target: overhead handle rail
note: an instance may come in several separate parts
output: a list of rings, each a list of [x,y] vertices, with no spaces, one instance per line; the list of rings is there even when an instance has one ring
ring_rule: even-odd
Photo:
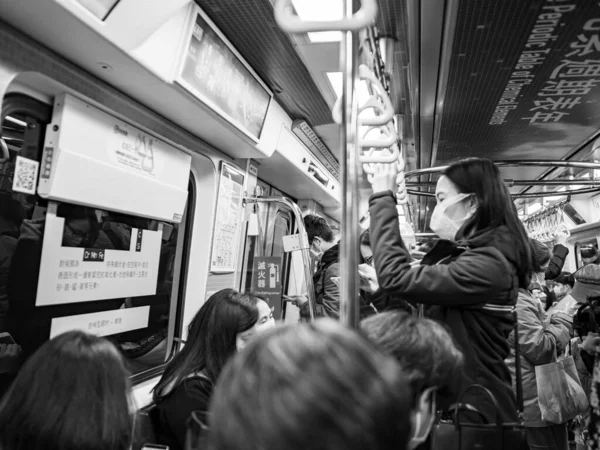
[[[280,28],[289,33],[300,33],[330,31],[358,31],[372,24],[375,20],[377,13],[377,4],[376,0],[361,0],[361,8],[349,18],[345,18],[333,21],[304,21],[297,16],[294,11],[292,0],[278,0],[274,7],[275,19]]]
[[[375,94],[371,95],[367,101],[361,106],[359,106],[359,124],[367,126],[382,126],[386,125],[392,121],[394,114],[394,110],[393,105],[386,90],[379,79],[376,76],[365,64],[359,65],[359,76],[360,80],[369,82],[372,90],[375,86]],[[342,103],[341,98],[338,98],[332,111],[332,115],[335,123],[340,124],[342,120],[341,115]],[[372,117],[360,117],[360,113],[371,108],[377,113]]]
[[[398,187],[398,203],[404,205],[408,204],[408,192],[406,188],[404,171],[405,165],[398,144],[398,135],[393,124],[394,109],[388,94],[381,82],[365,64],[359,66],[359,79],[369,82],[369,87],[376,92],[358,109],[359,114],[358,121],[360,126],[368,126],[367,130],[357,139],[361,152],[359,159],[363,165],[363,169],[371,183],[374,170],[372,164],[379,163],[388,164],[397,163],[399,172],[397,179]],[[342,121],[341,114],[342,103],[340,98],[336,102],[332,111],[333,120],[340,125]],[[376,115],[368,118],[360,117],[360,112],[373,107]],[[379,129],[383,138],[376,139],[367,137]]]
[[[553,241],[557,233],[563,232],[570,236],[570,232],[566,224],[565,219],[564,209],[569,200],[564,200],[564,201],[545,209],[524,220],[524,224],[529,236],[534,239],[544,242],[548,242]]]
[[[516,186],[550,186],[575,185],[573,186],[585,185],[590,187],[580,189],[568,189],[560,191],[548,191],[511,193],[512,199],[539,198],[576,195],[600,192],[600,179],[593,178],[584,180],[505,180],[509,185]],[[502,160],[493,162],[497,167],[548,167],[553,169],[560,168],[574,168],[596,170],[600,170],[600,163],[581,161],[553,160]],[[426,197],[435,197],[435,194],[419,188],[427,188],[431,186],[430,182],[409,181],[408,187],[413,189],[408,190],[409,194]],[[406,179],[418,178],[424,175],[440,174],[444,172],[448,166],[439,166],[411,171],[406,174]]]

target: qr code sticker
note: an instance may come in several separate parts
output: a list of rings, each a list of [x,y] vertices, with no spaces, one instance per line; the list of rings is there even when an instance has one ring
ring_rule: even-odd
[[[39,165],[39,161],[31,160],[17,155],[13,183],[13,191],[28,194],[35,194]]]

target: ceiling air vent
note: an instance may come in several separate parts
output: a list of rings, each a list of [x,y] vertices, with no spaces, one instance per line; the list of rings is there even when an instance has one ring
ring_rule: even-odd
[[[292,131],[318,160],[322,163],[333,176],[339,181],[339,164],[333,155],[311,128],[306,121],[300,120],[295,120],[292,125]]]

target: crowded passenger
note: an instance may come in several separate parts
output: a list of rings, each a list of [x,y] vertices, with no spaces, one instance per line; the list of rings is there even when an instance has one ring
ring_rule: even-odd
[[[581,248],[580,253],[581,259],[583,265],[596,264],[600,264],[600,252],[598,249],[597,245],[593,245]]]
[[[130,385],[124,361],[116,347],[107,340],[77,331],[73,331],[61,335],[43,344],[24,365],[7,393],[0,402],[0,449],[8,450],[130,450],[132,442],[134,404],[131,399]]]
[[[313,273],[317,271],[319,264],[324,253],[337,243],[336,234],[324,218],[316,215],[309,214],[304,217],[304,223],[308,237],[308,241],[310,246],[311,264]]]
[[[575,281],[574,275],[567,272],[563,272],[553,280],[547,283],[551,286],[550,294],[546,300],[546,310],[550,309],[553,305],[563,300],[566,296],[571,294]]]
[[[528,443],[533,448],[549,448],[559,450],[568,450],[567,423],[553,424],[543,421],[538,399],[538,386],[536,374],[536,367],[557,361],[557,356],[564,352],[570,340],[570,335],[572,331],[572,317],[560,312],[549,317],[545,312],[544,307],[530,289],[520,289],[516,306],[518,321],[518,336],[520,351],[521,372],[524,406],[523,418],[527,433]],[[535,259],[534,273],[543,277],[550,258],[550,251],[540,241],[532,240]],[[515,354],[511,344],[511,354],[507,360],[507,364],[511,372],[514,385],[516,381]],[[511,341],[515,338],[514,333],[510,337]]]
[[[565,295],[562,299],[550,307],[548,311],[551,315],[557,312],[564,312],[573,317],[581,306],[588,303],[588,297],[596,297],[600,296],[600,265],[593,264],[589,264],[577,271],[574,275],[574,286],[570,293]]]
[[[271,311],[267,303],[258,297],[250,294],[241,294],[231,289],[225,289],[214,294],[205,302],[189,325],[186,343],[182,350],[170,361],[154,391],[154,400],[157,406],[157,434],[161,444],[169,445],[171,450],[184,449],[187,423],[192,412],[196,412],[207,426],[206,413],[214,385],[227,361],[238,351],[244,348],[257,333],[274,326],[274,322]]]
[[[8,287],[8,280],[12,258],[15,251],[19,234],[19,229],[24,218],[24,212],[22,207],[19,202],[13,199],[10,193],[0,192],[0,332],[6,331],[6,319],[9,308],[9,303],[7,291]]]
[[[378,347],[392,356],[399,362],[407,378],[412,390],[412,415],[413,432],[408,448],[413,449],[426,442],[436,418],[436,396],[448,397],[457,394],[456,389],[460,384],[464,358],[448,331],[439,323],[426,318],[418,318],[401,311],[389,311],[367,318],[361,322],[360,328]]]
[[[364,280],[361,275],[363,272],[364,264],[373,268],[373,252],[371,247],[370,234],[369,228],[361,234],[360,241],[360,248],[361,264],[359,267],[359,276],[361,276],[361,298],[364,304],[373,305],[378,311],[397,309],[403,310],[409,313],[414,313],[414,308],[407,302],[403,300],[398,296],[394,296],[380,290],[371,291],[368,276]],[[365,315],[361,314],[362,318],[372,314]]]
[[[251,343],[226,366],[216,386],[210,407],[211,423],[208,433],[208,448],[212,450],[405,450],[412,432],[409,384],[398,363],[391,357],[380,353],[373,344],[356,332],[327,318],[310,324],[283,326],[264,334]]]
[[[427,304],[427,315],[446,323],[465,356],[465,367],[461,390],[473,384],[481,384],[494,395],[499,405],[501,418],[506,421],[517,421],[517,409],[509,371],[504,361],[510,352],[508,338],[514,323],[511,311],[517,300],[519,288],[528,289],[533,265],[530,244],[511,197],[497,167],[490,160],[471,158],[454,163],[447,167],[437,183],[435,194],[437,204],[432,215],[430,227],[441,239],[417,267],[411,267],[411,258],[400,235],[395,193],[397,168],[394,164],[376,164],[372,181],[373,193],[370,199],[370,231],[376,271],[372,273],[373,283],[378,284],[383,291],[400,296],[409,302]],[[465,421],[479,423],[483,420],[496,421],[496,408],[492,402],[472,389],[464,396],[464,401],[477,409],[481,414],[464,412]],[[442,403],[451,404],[456,398],[446,398]]]

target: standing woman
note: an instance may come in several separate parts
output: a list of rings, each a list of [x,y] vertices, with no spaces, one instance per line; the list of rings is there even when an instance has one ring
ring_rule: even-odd
[[[498,401],[503,421],[517,419],[516,402],[511,387],[510,373],[504,361],[510,352],[508,337],[515,324],[510,310],[516,303],[519,288],[528,288],[533,265],[531,249],[526,232],[517,214],[515,206],[496,166],[488,159],[470,158],[449,165],[437,183],[435,195],[437,203],[431,217],[430,228],[442,239],[425,257],[420,266],[410,267],[411,258],[400,235],[395,193],[397,169],[395,164],[377,165],[372,183],[374,192],[370,199],[371,239],[378,282],[382,291],[398,295],[409,302],[427,305],[427,315],[447,324],[464,354],[465,364],[461,390],[472,384],[481,384],[491,391]],[[466,412],[465,421],[480,422],[484,418],[491,423],[495,421],[495,407],[480,391],[470,390],[464,397],[464,401],[477,409],[480,414]],[[457,399],[440,399],[446,408]]]

